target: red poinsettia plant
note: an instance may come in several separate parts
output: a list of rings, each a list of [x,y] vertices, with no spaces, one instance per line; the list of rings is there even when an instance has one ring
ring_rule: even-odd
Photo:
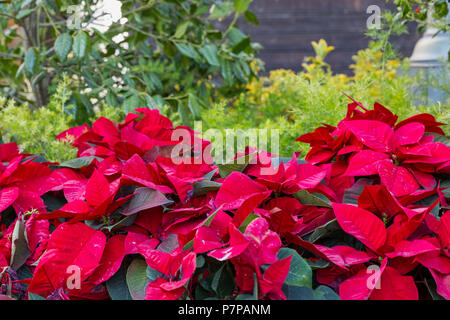
[[[273,155],[249,147],[228,164],[212,164],[204,159],[211,145],[188,127],[174,127],[171,121],[156,110],[138,108],[120,124],[101,117],[90,126],[74,127],[60,134],[57,138],[68,141],[79,150],[77,158],[63,163],[50,163],[39,157],[21,153],[14,143],[0,145],[0,271],[2,299],[303,299],[450,299],[450,142],[433,116],[421,113],[399,122],[396,116],[377,102],[370,111],[354,100],[348,107],[347,116],[336,126],[325,125],[297,139],[312,146],[303,162],[296,154],[280,162],[268,161]],[[179,149],[181,142],[173,137],[179,129],[189,135],[188,144]],[[174,161],[174,154],[177,158],[191,161]]]

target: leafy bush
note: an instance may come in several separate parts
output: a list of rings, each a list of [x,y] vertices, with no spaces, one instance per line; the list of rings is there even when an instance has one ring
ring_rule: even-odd
[[[324,126],[298,138],[313,146],[307,157],[310,163],[300,163],[296,157],[275,167],[266,152],[246,152],[230,164],[211,164],[209,156],[209,142],[198,137],[187,127],[176,127],[157,110],[137,109],[119,124],[101,117],[90,126],[73,127],[59,135],[58,139],[69,140],[78,150],[79,157],[56,166],[26,160],[14,144],[0,144],[0,187],[1,237],[0,241],[1,297],[13,299],[265,299],[405,299],[450,298],[448,283],[449,271],[449,200],[450,148],[439,123],[430,114],[420,114],[399,122],[397,117],[378,103],[369,111],[358,102],[348,104],[347,116],[336,127]],[[78,280],[72,277],[75,271],[79,276]]]
[[[412,21],[418,23],[418,30],[423,31],[427,26],[431,26],[443,32],[448,32],[450,28],[447,20],[445,19],[449,11],[449,6],[448,1],[442,0],[436,0],[432,1],[424,0],[392,0],[397,5],[397,9],[402,18],[406,21]],[[433,18],[432,20],[428,19],[429,15]]]
[[[51,161],[67,160],[72,158],[76,155],[76,151],[70,144],[56,140],[55,137],[62,131],[73,125],[73,117],[64,112],[64,106],[70,95],[64,83],[61,83],[56,92],[52,97],[50,102],[46,108],[42,108],[35,110],[30,110],[27,105],[17,105],[13,99],[8,101],[4,98],[0,99],[0,136],[3,142],[16,142],[25,153],[39,154]]]
[[[67,76],[63,76],[57,87],[56,92],[50,98],[50,103],[43,108],[32,110],[26,105],[18,105],[13,99],[0,98],[0,137],[3,142],[16,142],[23,152],[40,155],[50,161],[60,162],[71,159],[76,155],[76,150],[67,142],[56,140],[55,137],[61,132],[76,124],[74,120],[74,106],[67,103],[71,96],[70,87],[71,81]],[[95,109],[93,117],[87,123],[91,123],[98,117],[104,116],[112,120],[119,121],[124,118],[124,113],[119,109],[111,107],[105,104],[99,104]]]
[[[112,16],[112,25],[105,25],[108,19],[103,19],[108,12],[102,5],[102,1],[92,0],[56,1],[52,0],[40,1],[21,0],[0,3],[0,25],[4,31],[0,35],[0,47],[2,59],[6,62],[0,65],[2,95],[16,99],[20,103],[29,102],[34,108],[46,105],[62,74],[66,72],[73,81],[71,85],[71,96],[68,102],[74,106],[74,119],[78,125],[95,116],[94,109],[104,98],[109,106],[122,108],[125,113],[132,111],[138,105],[154,106],[168,104],[173,112],[177,110],[186,124],[199,116],[202,105],[208,105],[215,94],[232,95],[238,93],[254,74],[250,64],[255,61],[254,54],[259,47],[251,42],[249,37],[240,31],[235,23],[241,15],[252,23],[258,23],[254,14],[247,10],[251,0],[223,1],[212,0],[148,1],[132,1],[116,2],[122,12],[121,18]]]
[[[308,132],[324,122],[335,125],[345,113],[346,93],[366,105],[372,105],[376,100],[388,107],[401,117],[407,117],[419,112],[428,112],[437,117],[440,121],[448,123],[450,119],[450,112],[447,107],[449,94],[448,84],[440,85],[446,94],[447,100],[440,103],[420,105],[414,108],[414,103],[419,100],[427,101],[425,95],[417,84],[424,81],[421,74],[411,75],[408,69],[408,60],[387,59],[379,49],[379,42],[373,42],[367,49],[359,51],[353,58],[353,75],[333,74],[329,66],[324,61],[326,54],[333,49],[323,40],[312,44],[317,55],[307,59],[303,66],[305,70],[297,74],[290,70],[279,70],[271,71],[269,76],[255,79],[247,87],[247,92],[241,94],[232,102],[224,101],[203,112],[202,116],[205,128],[271,128],[280,130],[281,156],[289,156],[300,148],[304,153],[308,146],[291,143],[300,132]]]

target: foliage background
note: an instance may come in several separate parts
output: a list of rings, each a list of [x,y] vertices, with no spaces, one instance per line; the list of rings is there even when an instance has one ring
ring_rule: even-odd
[[[425,10],[425,1],[396,1],[399,11],[395,13],[386,12],[382,18],[382,29],[366,32],[372,41],[367,49],[359,51],[353,58],[353,75],[335,74],[326,61],[327,54],[333,50],[324,40],[312,43],[316,55],[302,62],[303,71],[298,73],[288,70],[275,70],[266,76],[262,76],[263,62],[255,58],[259,46],[238,29],[237,22],[241,16],[250,23],[259,24],[256,16],[247,9],[251,0],[216,1],[212,0],[122,1],[122,20],[116,22],[105,32],[98,31],[92,23],[96,11],[91,9],[80,19],[80,29],[66,24],[73,6],[79,6],[82,1],[52,0],[37,1],[24,0],[0,4],[0,24],[4,32],[0,36],[0,49],[2,62],[0,66],[0,90],[3,97],[0,101],[0,128],[3,142],[16,141],[25,152],[40,154],[53,161],[63,161],[71,158],[74,153],[71,147],[55,140],[57,134],[71,126],[91,123],[101,115],[120,122],[126,113],[139,106],[158,108],[177,124],[192,124],[193,120],[203,120],[203,130],[211,128],[223,130],[230,129],[268,128],[280,130],[280,155],[287,157],[300,150],[305,154],[308,146],[293,141],[301,134],[311,131],[322,123],[334,125],[342,118],[349,100],[344,93],[370,107],[376,101],[386,106],[403,118],[418,112],[429,112],[447,124],[450,119],[448,104],[449,84],[438,79],[427,79],[421,74],[412,74],[407,60],[397,54],[390,41],[391,36],[406,33],[406,22],[417,18],[416,7]],[[428,85],[440,87],[446,100],[430,102],[424,89]],[[442,17],[448,8],[438,4],[437,14]],[[86,9],[97,2],[87,0]],[[226,26],[218,29],[217,22]],[[447,63],[445,74],[450,70]]]

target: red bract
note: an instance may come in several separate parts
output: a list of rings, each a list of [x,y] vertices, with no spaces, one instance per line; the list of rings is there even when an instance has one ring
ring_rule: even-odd
[[[69,277],[73,275],[78,276],[80,283],[87,279],[95,270],[98,266],[102,256],[106,241],[106,237],[102,232],[96,231],[82,223],[69,224],[65,223],[59,226],[52,234],[48,242],[47,249],[40,259],[35,271],[30,285],[27,291],[47,297],[60,288],[69,289],[69,295],[71,290],[80,290],[81,286],[77,288],[75,284],[73,288],[68,288],[70,281]]]
[[[304,163],[295,152],[291,159],[274,166],[271,153],[249,147],[234,159],[250,159],[246,165],[226,164],[216,166],[206,162],[209,142],[202,140],[188,127],[173,127],[172,122],[157,111],[141,108],[130,114],[119,124],[102,117],[90,125],[68,129],[57,137],[72,143],[78,150],[78,157],[61,165],[46,163],[20,153],[15,144],[0,145],[0,237],[1,298],[31,299],[38,295],[47,299],[284,299],[311,298],[324,296],[345,299],[427,299],[431,297],[450,298],[450,189],[450,149],[439,123],[431,115],[421,114],[399,122],[397,116],[378,103],[370,111],[354,100],[348,107],[347,115],[336,127],[325,125],[297,139],[312,145]]]
[[[0,163],[0,212],[12,205],[17,214],[33,209],[44,209],[44,205],[40,196],[46,192],[44,185],[52,170],[46,165],[48,164],[32,162],[33,159],[25,159],[26,154],[17,154],[18,150],[16,144],[8,144],[0,150],[0,154],[6,162],[6,164]]]
[[[178,299],[185,290],[184,286],[191,278],[196,268],[196,255],[192,252],[188,253],[176,248],[173,253],[168,253],[150,249],[143,245],[141,245],[140,253],[145,257],[146,261],[151,268],[161,273],[161,277],[148,284],[146,290],[145,299],[151,300]]]
[[[104,158],[114,156],[122,160],[127,160],[136,154],[143,157],[147,156],[152,157],[152,153],[163,153],[163,149],[167,150],[170,156],[171,147],[179,143],[179,141],[174,139],[173,135],[177,130],[181,130],[189,136],[190,140],[189,146],[193,146],[198,143],[202,151],[207,145],[203,141],[195,138],[193,131],[186,127],[173,127],[172,122],[166,117],[160,115],[158,110],[152,110],[144,108],[135,109],[136,114],[129,114],[123,123],[119,124],[113,122],[103,117],[100,118],[93,123],[92,128],[86,125],[79,127],[70,129],[57,136],[58,139],[65,140],[71,143],[78,148],[78,156],[96,156]]]

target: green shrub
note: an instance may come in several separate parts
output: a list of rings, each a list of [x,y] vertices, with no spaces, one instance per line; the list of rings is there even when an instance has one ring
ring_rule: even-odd
[[[71,81],[66,75],[62,75],[62,80],[58,85],[56,91],[50,98],[49,104],[42,108],[31,110],[27,104],[18,104],[12,99],[7,99],[0,96],[0,134],[1,142],[5,143],[10,142],[17,142],[20,148],[23,152],[41,155],[50,161],[60,162],[74,158],[76,155],[76,149],[64,142],[54,139],[58,134],[76,124],[73,115],[75,109],[72,104],[66,104],[71,94],[70,89]],[[125,114],[121,109],[114,108],[102,103],[95,108],[94,114],[87,123],[91,123],[101,116],[103,116],[115,121],[122,121]]]
[[[405,118],[419,112],[428,112],[436,116],[438,120],[448,123],[450,119],[449,103],[448,99],[435,104],[414,106],[415,102],[425,94],[411,89],[422,79],[420,75],[410,76],[408,60],[386,59],[374,43],[354,56],[353,75],[333,74],[329,67],[324,61],[326,54],[333,49],[322,40],[318,43],[312,42],[317,56],[308,58],[303,65],[304,71],[297,74],[290,70],[277,70],[270,72],[270,76],[257,78],[247,86],[247,91],[241,94],[232,102],[225,101],[204,112],[202,116],[205,128],[272,128],[280,130],[280,156],[291,156],[292,152],[301,150],[305,156],[308,147],[299,143],[292,145],[292,141],[302,134],[313,130],[322,123],[336,125],[345,115],[347,105],[350,101],[344,93],[361,102],[368,108],[372,108],[374,102],[378,102],[386,106],[401,118]],[[446,90],[446,96],[449,97],[448,86],[443,85],[442,89]]]
[[[73,122],[73,117],[64,112],[64,104],[68,98],[63,86],[59,86],[57,91],[51,98],[50,102],[47,107],[34,110],[30,110],[27,105],[18,105],[15,101],[11,99],[7,102],[5,98],[0,98],[0,129],[2,142],[16,142],[23,152],[41,155],[50,161],[54,161],[58,162],[70,159],[76,157],[76,150],[68,144],[55,139],[56,135],[70,127]]]
[[[103,22],[95,20],[101,13],[92,8],[97,0],[41,1],[18,0],[0,2],[0,49],[4,63],[0,63],[0,94],[22,103],[27,102],[32,106],[39,107],[46,105],[63,73],[67,73],[73,81],[71,85],[71,96],[68,102],[75,107],[74,119],[78,125],[94,116],[96,107],[104,101],[111,107],[122,108],[125,113],[132,111],[136,106],[170,105],[173,113],[179,113],[183,122],[188,123],[199,117],[201,108],[209,104],[216,95],[234,95],[241,91],[255,74],[250,64],[255,61],[254,55],[260,47],[238,28],[237,21],[240,16],[254,24],[259,24],[256,16],[247,9],[252,0],[159,0],[116,1],[121,6],[122,18],[103,29]]]

